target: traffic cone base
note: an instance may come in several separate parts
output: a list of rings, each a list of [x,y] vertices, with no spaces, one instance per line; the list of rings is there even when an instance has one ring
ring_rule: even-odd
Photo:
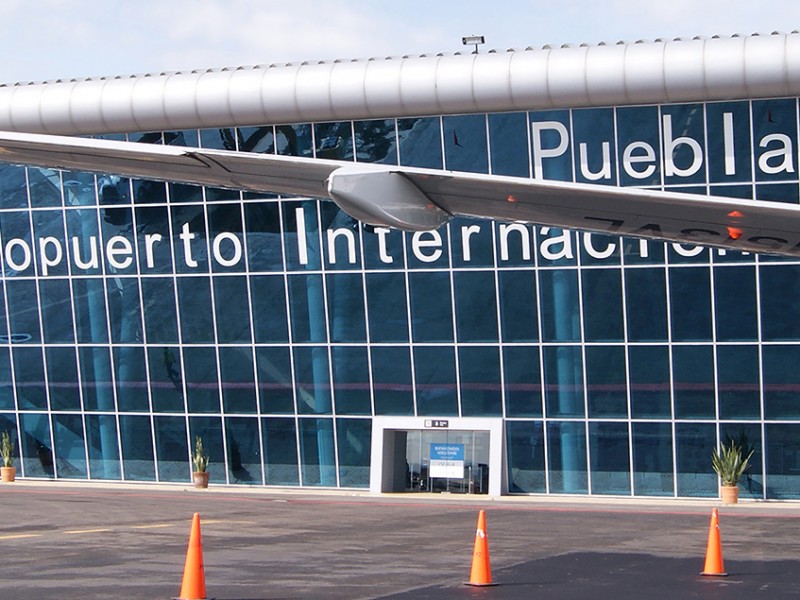
[[[708,538],[706,557],[703,571],[700,574],[704,576],[714,576],[723,577],[729,575],[724,571],[724,567],[721,544],[721,538],[719,530],[718,515],[718,509],[714,508],[712,512]]]
[[[498,585],[492,582],[488,541],[488,536],[486,530],[485,510],[480,510],[479,515],[478,522],[473,553],[473,558],[470,579],[466,584],[471,586],[480,587],[491,586]]]

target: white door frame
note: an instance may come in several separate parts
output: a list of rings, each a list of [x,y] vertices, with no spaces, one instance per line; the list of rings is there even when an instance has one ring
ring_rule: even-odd
[[[383,470],[388,469],[384,451],[385,432],[395,430],[465,431],[486,431],[490,434],[489,451],[489,485],[488,494],[492,496],[507,495],[508,489],[506,471],[506,458],[503,418],[441,417],[400,417],[380,416],[373,418],[372,429],[370,478],[370,492],[379,494],[387,489],[387,478],[391,476]]]

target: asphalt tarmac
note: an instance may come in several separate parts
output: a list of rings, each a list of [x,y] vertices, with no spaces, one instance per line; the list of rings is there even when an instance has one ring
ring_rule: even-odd
[[[771,599],[800,598],[800,503],[749,502],[718,509],[726,577],[701,577],[707,547],[711,510],[720,504],[710,501],[455,496],[451,495],[382,495],[231,488],[195,489],[179,486],[17,481],[0,485],[0,600],[166,599],[179,596],[192,515],[200,513],[207,598],[223,600],[312,599],[545,599],[646,600],[756,598]],[[493,587],[464,586],[470,575],[478,512],[485,508]]]

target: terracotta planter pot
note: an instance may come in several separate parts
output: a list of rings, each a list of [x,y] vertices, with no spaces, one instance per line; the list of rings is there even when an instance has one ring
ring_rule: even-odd
[[[721,497],[723,504],[729,505],[732,504],[737,504],[738,502],[739,491],[738,486],[721,486]]]
[[[16,467],[0,467],[0,479],[4,482],[11,482],[15,481],[16,471]]]
[[[206,472],[193,472],[193,483],[196,488],[207,488],[209,480],[209,474],[206,470]]]

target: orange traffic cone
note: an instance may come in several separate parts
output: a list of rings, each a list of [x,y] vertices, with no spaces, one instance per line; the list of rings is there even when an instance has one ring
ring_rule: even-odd
[[[724,568],[718,520],[718,509],[714,508],[712,512],[708,540],[704,569],[701,575],[712,576],[727,576],[727,572],[724,572]]]
[[[480,510],[479,515],[474,547],[472,565],[470,579],[467,585],[476,586],[491,586],[496,584],[492,583],[488,538],[486,528],[486,519],[484,510]]]
[[[179,597],[173,600],[206,600],[206,595],[204,569],[202,550],[202,545],[199,513],[195,513],[193,517],[181,589]]]

